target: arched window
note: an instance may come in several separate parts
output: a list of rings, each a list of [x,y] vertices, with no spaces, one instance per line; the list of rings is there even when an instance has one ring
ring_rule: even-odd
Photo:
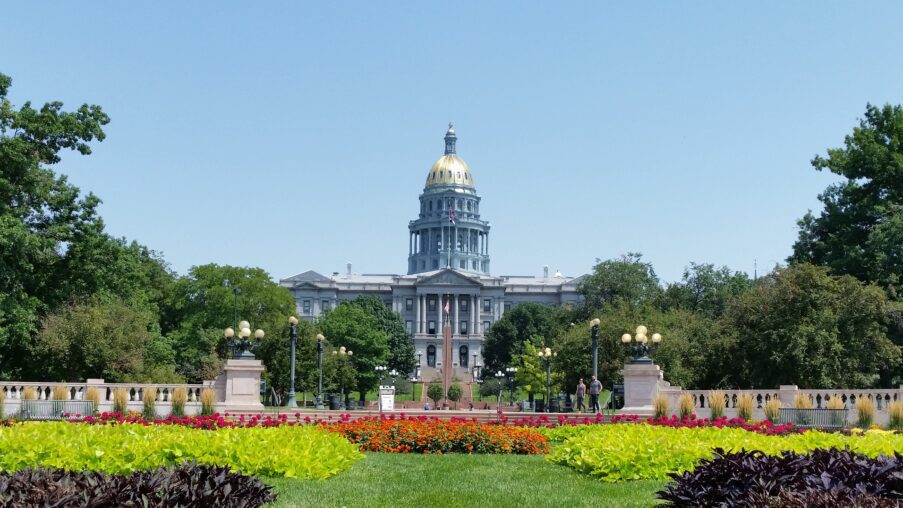
[[[429,367],[436,367],[436,347],[433,345],[429,345],[427,349],[427,363]]]
[[[469,350],[467,345],[462,345],[459,349],[459,363],[458,361],[460,367],[468,367],[468,362]]]

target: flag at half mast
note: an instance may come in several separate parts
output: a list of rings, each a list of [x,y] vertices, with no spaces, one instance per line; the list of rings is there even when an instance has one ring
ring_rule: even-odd
[[[450,224],[456,224],[455,217],[454,209],[453,208],[449,208],[449,218]]]

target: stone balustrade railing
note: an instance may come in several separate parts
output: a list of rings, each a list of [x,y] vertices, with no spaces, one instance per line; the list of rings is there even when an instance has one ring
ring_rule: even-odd
[[[829,400],[833,398],[839,398],[846,408],[853,409],[857,399],[868,398],[874,402],[878,411],[886,410],[887,406],[892,402],[903,399],[903,385],[896,389],[801,389],[793,385],[783,385],[777,389],[763,390],[756,389],[744,390],[722,390],[726,398],[726,408],[737,408],[738,401],[741,394],[749,394],[753,397],[755,409],[762,409],[769,400],[775,399],[780,400],[783,407],[793,407],[796,397],[801,394],[809,398],[814,408],[826,408]],[[713,390],[682,390],[678,387],[673,387],[677,390],[661,390],[669,396],[669,401],[676,405],[683,394],[690,394],[694,401],[694,407],[701,409],[710,407],[710,398]]]

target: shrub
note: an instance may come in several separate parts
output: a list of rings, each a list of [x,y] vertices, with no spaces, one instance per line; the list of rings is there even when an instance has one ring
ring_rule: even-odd
[[[857,423],[858,427],[865,429],[869,428],[873,421],[876,410],[876,406],[873,400],[865,396],[862,396],[856,399],[855,407],[857,414]]]
[[[93,404],[93,412],[96,416],[98,410],[100,401],[100,397],[99,390],[95,387],[88,387],[85,393],[85,400],[90,400]]]
[[[213,389],[209,388],[204,388],[201,392],[200,396],[201,408],[201,415],[211,415],[215,412],[216,397],[216,393]]]
[[[38,400],[38,395],[37,390],[33,387],[29,386],[25,387],[22,393],[22,400]]]
[[[114,388],[113,395],[113,411],[125,416],[128,411],[129,391],[123,387]]]
[[[688,393],[685,393],[680,396],[678,403],[678,410],[680,418],[688,418],[694,414],[695,402],[692,396]]]
[[[709,405],[711,412],[711,418],[715,419],[723,417],[726,405],[726,396],[724,392],[720,390],[716,390],[709,393]]]
[[[70,396],[70,392],[68,388],[64,385],[57,385],[53,387],[51,395],[53,400],[64,401],[69,400]]]
[[[27,422],[2,429],[0,436],[0,471],[15,471],[36,466],[78,471],[95,471],[119,474],[152,470],[162,466],[172,466],[191,461],[230,468],[247,474],[295,478],[327,478],[344,470],[363,457],[356,447],[340,436],[317,426],[293,426],[241,428],[220,428],[214,432],[173,425],[84,425],[65,422]]]
[[[659,418],[666,417],[669,413],[669,404],[668,397],[663,394],[657,394],[653,400],[653,406],[654,418]]]
[[[738,413],[738,417],[744,420],[750,420],[754,409],[755,401],[752,395],[748,393],[744,393],[739,396],[737,404]]]
[[[804,455],[788,452],[775,456],[770,456],[757,451],[729,453],[719,449],[715,451],[715,458],[703,460],[692,472],[671,475],[673,481],[657,493],[657,497],[668,502],[667,506],[768,506],[788,508],[850,506],[897,506],[903,494],[899,488],[903,467],[899,457],[880,457],[873,459],[849,451],[835,450],[816,450]]]
[[[442,385],[438,383],[431,383],[428,388],[427,393],[427,397],[434,401],[434,406],[438,408],[439,402],[443,397],[444,393],[444,390]]]
[[[157,390],[153,387],[148,387],[143,389],[143,410],[142,415],[145,420],[152,420],[156,418],[156,404]]]
[[[448,399],[455,403],[455,408],[457,408],[457,402],[461,399],[463,395],[463,391],[461,387],[458,383],[453,383],[449,388],[447,394]]]
[[[276,499],[271,488],[256,478],[235,473],[226,468],[214,466],[187,464],[174,469],[159,469],[149,472],[138,472],[127,475],[112,475],[90,472],[71,472],[55,469],[24,469],[12,474],[0,473],[0,506],[30,507],[63,506],[67,507],[84,506],[138,506],[160,508],[175,506],[214,506],[227,508],[258,507]]]
[[[178,387],[173,390],[171,398],[171,416],[181,417],[184,416],[185,405],[187,401],[187,391],[185,387]]]
[[[903,402],[899,401],[895,401],[890,403],[887,407],[889,418],[889,428],[895,430],[903,430]]]
[[[773,422],[777,422],[780,417],[780,411],[782,407],[781,401],[776,398],[772,398],[765,403],[764,407],[764,411],[766,420]]]

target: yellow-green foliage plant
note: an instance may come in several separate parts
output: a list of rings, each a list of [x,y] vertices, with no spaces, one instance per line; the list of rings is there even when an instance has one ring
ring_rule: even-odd
[[[845,404],[841,397],[835,394],[836,395],[832,395],[826,404],[826,409],[837,410],[841,410],[845,408]],[[831,414],[831,419],[832,425],[836,426],[840,426],[845,422],[843,421],[844,417],[843,414],[838,411],[835,411],[836,414]]]
[[[143,389],[143,410],[142,415],[145,420],[151,421],[156,418],[156,404],[157,390],[153,387],[148,387]]]
[[[893,456],[894,452],[903,448],[903,434],[879,430],[869,430],[848,435],[810,430],[804,433],[779,436],[760,434],[737,428],[673,428],[668,426],[615,424],[577,426],[567,429],[571,434],[554,447],[547,458],[550,462],[570,466],[579,472],[612,482],[647,479],[666,480],[669,473],[681,473],[695,468],[701,459],[712,459],[714,447],[728,451],[759,450],[768,455],[780,455],[784,450],[802,453],[810,450],[832,448],[847,449],[873,457],[880,455]]]
[[[726,394],[721,390],[714,390],[709,393],[709,406],[711,413],[711,418],[716,419],[724,416],[724,413],[726,405]]]
[[[201,391],[200,399],[201,405],[201,415],[211,415],[215,412],[216,397],[216,393],[212,388],[206,388]]]
[[[117,412],[123,416],[127,416],[129,393],[127,389],[123,387],[114,388],[113,395],[113,412]]]
[[[747,421],[751,420],[753,411],[755,405],[755,401],[752,395],[748,393],[744,393],[739,396],[737,404],[738,413],[738,417]]]
[[[899,401],[895,401],[888,404],[887,408],[889,419],[889,428],[893,430],[903,430],[903,402]]]
[[[678,401],[678,413],[680,418],[687,418],[691,416],[694,412],[695,404],[693,397],[688,393],[683,393],[680,397]]]
[[[90,400],[93,404],[93,412],[95,415],[97,414],[100,402],[100,395],[99,390],[95,387],[88,387],[85,393],[85,400]]]
[[[865,396],[862,396],[858,398],[857,397],[855,406],[857,414],[857,424],[859,428],[868,429],[872,424],[876,410],[875,402]]]
[[[773,423],[777,422],[780,416],[780,411],[782,407],[781,401],[776,398],[769,399],[764,406],[765,419]]]
[[[28,386],[23,389],[22,394],[22,400],[38,400],[38,395],[37,391],[34,387]]]
[[[69,400],[70,395],[69,388],[64,385],[57,385],[53,387],[51,395],[53,400],[62,401]]]
[[[73,471],[101,471],[114,474],[125,474],[137,471],[145,471],[191,461],[229,467],[244,474],[305,479],[322,479],[330,477],[345,470],[363,457],[357,447],[339,434],[314,426],[291,426],[243,428],[224,428],[213,431],[199,430],[181,426],[124,424],[114,425],[90,425],[65,422],[26,422],[19,425],[0,428],[0,471],[9,472],[32,467],[58,468]]]
[[[185,405],[187,401],[187,391],[185,387],[177,387],[172,391],[171,402],[171,415],[178,417],[184,416]]]
[[[663,394],[659,394],[655,396],[653,402],[654,418],[658,418],[665,417],[669,415],[669,404],[668,397]]]

